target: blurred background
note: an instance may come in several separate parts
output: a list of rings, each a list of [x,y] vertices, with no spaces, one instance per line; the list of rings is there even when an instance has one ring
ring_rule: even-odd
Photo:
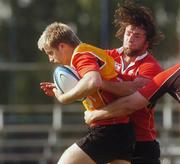
[[[49,164],[56,163],[62,152],[66,148],[85,133],[87,128],[83,120],[83,107],[77,102],[66,106],[62,106],[53,98],[45,96],[39,88],[40,81],[52,81],[53,66],[48,63],[47,57],[38,50],[37,45],[37,41],[44,28],[49,24],[55,21],[60,21],[70,25],[74,30],[83,42],[90,43],[99,47],[109,49],[121,46],[121,42],[115,38],[115,34],[116,30],[113,24],[114,12],[118,4],[124,1],[117,0],[43,0],[0,0],[0,164]],[[165,39],[156,47],[153,50],[155,56],[160,62],[163,68],[167,68],[176,63],[180,63],[180,0],[175,0],[171,1],[167,0],[136,0],[136,2],[149,7],[152,11],[160,29],[165,35]],[[180,105],[169,96],[165,95],[157,104],[156,119],[156,125],[162,153],[161,158],[162,164],[180,164]]]

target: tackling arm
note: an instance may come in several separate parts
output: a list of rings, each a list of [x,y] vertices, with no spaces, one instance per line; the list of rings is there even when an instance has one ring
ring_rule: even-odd
[[[128,96],[121,98],[120,98],[108,105],[100,109],[92,111],[86,111],[85,114],[85,119],[86,123],[90,124],[91,122],[104,119],[108,119],[113,118],[119,116],[124,116],[129,115],[134,112],[140,109],[149,104],[148,100],[144,97],[143,97],[138,91]]]
[[[102,89],[112,93],[119,96],[126,96],[131,94],[135,92],[137,89],[142,87],[150,81],[151,80],[146,78],[140,77],[137,78],[133,81],[125,81],[115,82],[107,81],[103,81],[102,85]]]

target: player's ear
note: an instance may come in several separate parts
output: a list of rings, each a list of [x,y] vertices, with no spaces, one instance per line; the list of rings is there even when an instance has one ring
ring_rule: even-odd
[[[63,43],[59,43],[58,46],[58,48],[61,48],[59,49],[63,48]]]
[[[64,43],[59,43],[58,47],[61,48],[63,48],[67,45]]]

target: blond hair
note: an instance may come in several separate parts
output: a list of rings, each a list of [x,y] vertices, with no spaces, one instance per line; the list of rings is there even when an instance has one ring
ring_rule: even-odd
[[[38,41],[38,48],[42,51],[43,51],[45,46],[48,46],[53,48],[57,48],[58,44],[61,43],[65,43],[71,45],[73,47],[75,47],[81,43],[79,42],[81,42],[77,36],[68,25],[58,22],[54,22],[46,27],[46,28],[40,37]]]

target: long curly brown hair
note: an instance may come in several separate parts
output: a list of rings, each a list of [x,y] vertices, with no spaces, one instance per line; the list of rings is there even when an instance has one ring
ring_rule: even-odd
[[[132,25],[140,27],[145,30],[148,43],[149,43],[149,47],[147,48],[151,49],[153,46],[158,44],[164,37],[164,35],[159,31],[158,30],[156,24],[155,26],[155,21],[150,10],[146,7],[144,6],[140,6],[136,5],[131,1],[124,1],[126,2],[122,5],[118,4],[118,8],[115,11],[114,19],[114,23],[115,25],[118,29],[116,33],[116,37],[121,40],[123,40],[125,29],[127,25]]]

